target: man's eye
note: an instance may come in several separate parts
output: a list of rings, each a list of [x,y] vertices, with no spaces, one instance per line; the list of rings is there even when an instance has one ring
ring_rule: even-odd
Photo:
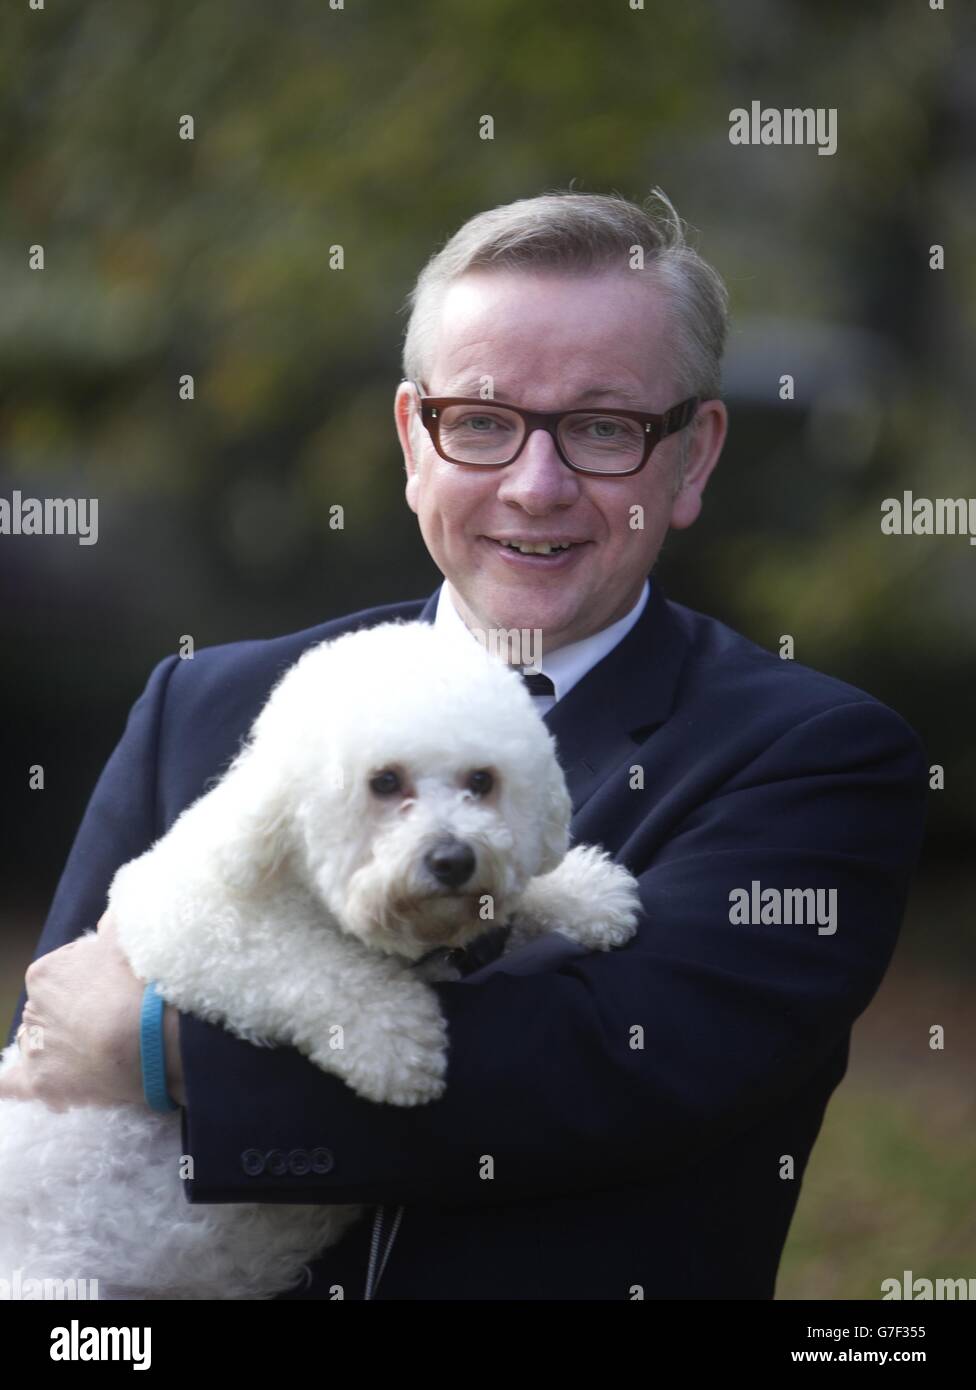
[[[642,438],[640,427],[634,422],[615,417],[575,417],[572,422],[572,433],[584,442],[610,442],[631,443]]]
[[[629,433],[619,421],[609,418],[594,418],[580,425],[579,432],[587,438],[601,440],[614,440],[627,437]]]
[[[470,773],[466,788],[476,795],[481,796],[487,795],[494,787],[494,779],[492,773],[484,768]]]
[[[402,784],[399,775],[391,770],[384,770],[370,778],[369,785],[372,792],[380,796],[390,796],[401,790]]]
[[[494,416],[488,415],[472,415],[457,422],[459,426],[472,432],[484,433],[495,432],[504,427],[505,422]]]

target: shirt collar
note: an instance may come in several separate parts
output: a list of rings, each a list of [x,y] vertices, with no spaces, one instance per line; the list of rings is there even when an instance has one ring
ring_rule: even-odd
[[[576,642],[569,644],[542,658],[539,669],[552,681],[556,697],[540,696],[534,698],[546,701],[548,706],[565,697],[574,686],[600,661],[610,653],[638,622],[649,600],[650,581],[646,580],[636,603],[626,615],[607,627]],[[434,622],[436,628],[447,635],[456,637],[462,635],[469,640],[476,641],[455,607],[453,592],[449,582],[445,581],[440,588]]]

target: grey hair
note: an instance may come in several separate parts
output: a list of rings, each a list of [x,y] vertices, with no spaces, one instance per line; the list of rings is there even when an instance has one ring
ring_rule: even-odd
[[[617,194],[602,195],[559,190],[487,210],[468,220],[425,265],[405,303],[410,312],[404,340],[402,364],[406,379],[425,380],[437,334],[441,302],[448,287],[467,272],[482,268],[555,270],[573,273],[597,273],[617,269],[651,277],[669,296],[673,319],[675,361],[681,392],[713,399],[721,390],[721,362],[728,330],[728,293],[720,276],[687,241],[686,226],[663,191],[655,187],[642,207]]]

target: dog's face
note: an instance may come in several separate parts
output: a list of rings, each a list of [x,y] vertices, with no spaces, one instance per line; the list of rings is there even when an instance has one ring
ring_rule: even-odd
[[[501,765],[495,749],[471,747],[454,756],[412,756],[409,748],[348,769],[353,783],[339,799],[348,830],[346,847],[316,857],[320,814],[313,810],[305,825],[316,888],[346,930],[378,949],[415,959],[437,946],[462,947],[493,925],[505,922],[517,897],[540,863],[538,830],[525,823],[519,809],[525,793],[518,772]],[[328,820],[336,804],[330,796],[320,810]]]
[[[567,849],[570,802],[551,738],[517,677],[474,645],[460,653],[425,624],[390,624],[346,636],[309,654],[286,676],[256,727],[254,753],[265,743],[279,747],[278,768],[289,771],[280,788],[280,834],[288,838],[291,861],[344,930],[376,949],[416,960],[437,946],[463,947],[492,926],[504,924],[530,877],[554,868]],[[283,757],[283,724],[304,757]]]

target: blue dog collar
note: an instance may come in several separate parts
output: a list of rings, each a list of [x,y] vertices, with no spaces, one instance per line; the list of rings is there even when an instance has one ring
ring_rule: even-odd
[[[153,981],[146,985],[143,995],[140,1022],[140,1055],[143,1090],[146,1102],[155,1112],[166,1113],[179,1109],[167,1093],[165,1067],[165,1052],[163,1024],[165,1001]]]

